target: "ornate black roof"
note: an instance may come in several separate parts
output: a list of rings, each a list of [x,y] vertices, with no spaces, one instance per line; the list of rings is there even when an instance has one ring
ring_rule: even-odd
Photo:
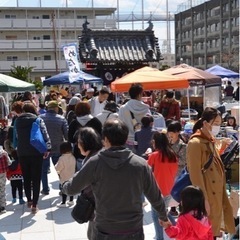
[[[79,38],[79,47],[80,61],[84,63],[88,62],[91,63],[96,63],[101,62],[102,64],[106,64],[127,63],[136,63],[157,62],[163,59],[160,50],[158,42],[158,38],[154,37],[154,31],[152,31],[152,25],[150,21],[148,29],[142,30],[111,30],[107,29],[101,30],[92,30],[87,28],[87,23],[83,27],[82,35]]]

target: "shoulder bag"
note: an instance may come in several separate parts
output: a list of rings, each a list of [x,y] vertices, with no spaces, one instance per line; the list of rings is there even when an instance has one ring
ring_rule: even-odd
[[[76,204],[73,209],[71,213],[72,216],[74,220],[80,224],[87,222],[92,219],[93,213],[94,215],[95,203],[83,193],[81,193],[77,198]]]
[[[30,144],[37,150],[41,153],[45,153],[47,150],[47,145],[44,139],[43,135],[41,131],[40,124],[40,118],[37,118],[32,124],[30,136]]]
[[[187,167],[185,167],[180,174],[176,179],[174,183],[173,187],[171,191],[171,195],[174,200],[179,203],[180,203],[181,199],[180,194],[181,196],[181,191],[186,187],[190,185],[192,185],[190,178],[189,171],[188,173]],[[213,153],[211,153],[208,161],[201,170],[203,174],[204,173],[205,173],[207,169],[208,169],[211,164],[213,160]]]

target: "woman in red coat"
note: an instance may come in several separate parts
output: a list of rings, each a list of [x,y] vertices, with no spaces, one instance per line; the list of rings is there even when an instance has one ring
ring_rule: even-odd
[[[177,157],[169,142],[167,137],[165,133],[155,132],[153,135],[153,147],[155,151],[150,155],[148,159],[148,163],[151,167],[157,183],[164,197],[166,207],[168,207],[168,204],[171,197],[170,193],[174,183],[176,176],[178,168]],[[163,240],[163,230],[162,226],[160,226],[157,213],[152,207],[152,217],[156,234],[156,240]],[[169,215],[170,220],[174,223],[174,219]]]

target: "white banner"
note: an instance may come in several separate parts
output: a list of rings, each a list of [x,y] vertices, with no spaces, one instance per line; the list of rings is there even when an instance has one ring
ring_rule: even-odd
[[[75,81],[79,77],[80,71],[80,66],[78,61],[77,44],[73,43],[69,44],[68,44],[64,46],[63,45],[63,50],[65,59],[69,68],[69,82],[71,83]]]

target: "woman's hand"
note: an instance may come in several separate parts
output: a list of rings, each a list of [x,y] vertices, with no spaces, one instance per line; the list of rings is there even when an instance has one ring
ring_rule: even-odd
[[[209,200],[205,200],[205,207],[208,217],[210,214],[210,205],[208,201]]]
[[[44,159],[45,159],[49,156],[50,152],[48,151],[44,153],[43,158]]]

